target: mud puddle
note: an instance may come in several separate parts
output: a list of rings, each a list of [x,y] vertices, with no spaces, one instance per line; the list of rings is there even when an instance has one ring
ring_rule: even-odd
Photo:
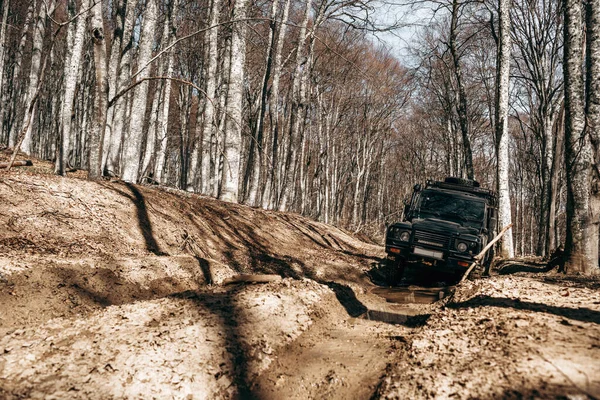
[[[442,299],[452,293],[455,287],[456,286],[427,287],[412,286],[396,287],[378,287],[371,290],[371,293],[384,298],[389,302],[401,304],[430,304]]]
[[[335,399],[368,399],[372,397],[389,362],[393,359],[398,341],[402,341],[409,330],[382,322],[377,322],[361,316],[343,321],[322,321],[278,354],[270,369],[255,382],[252,388],[253,397],[265,400],[272,399],[318,399],[322,398]]]

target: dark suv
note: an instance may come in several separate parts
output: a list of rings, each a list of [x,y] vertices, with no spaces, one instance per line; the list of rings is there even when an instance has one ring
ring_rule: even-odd
[[[405,202],[404,218],[402,222],[395,223],[387,228],[385,247],[392,270],[391,283],[395,283],[401,278],[406,266],[413,265],[458,275],[462,275],[471,264],[476,256],[494,236],[497,214],[497,197],[493,191],[481,188],[477,181],[449,177],[442,181],[428,181],[423,189],[420,184],[415,185],[410,201]],[[493,256],[492,252],[488,252],[483,264],[490,263]]]

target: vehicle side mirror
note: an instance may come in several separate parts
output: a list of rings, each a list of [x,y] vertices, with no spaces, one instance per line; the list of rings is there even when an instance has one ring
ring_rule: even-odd
[[[421,184],[416,184],[414,187],[414,191],[417,192],[421,191]]]

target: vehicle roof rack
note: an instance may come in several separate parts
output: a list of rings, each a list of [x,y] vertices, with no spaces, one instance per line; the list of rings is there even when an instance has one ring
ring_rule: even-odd
[[[491,202],[493,206],[498,206],[498,200],[495,192],[491,190],[479,187],[479,183],[476,181],[457,178],[446,178],[445,181],[428,180],[426,183],[426,188],[430,187],[451,190],[463,192],[486,198]],[[458,183],[463,182],[465,183]]]

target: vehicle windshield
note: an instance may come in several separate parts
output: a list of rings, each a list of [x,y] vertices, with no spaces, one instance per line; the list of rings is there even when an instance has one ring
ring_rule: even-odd
[[[418,213],[420,218],[436,218],[458,222],[464,225],[468,225],[474,227],[479,227],[483,221],[485,209],[485,203],[476,199],[472,199],[436,191],[424,191],[421,195],[418,207]]]

